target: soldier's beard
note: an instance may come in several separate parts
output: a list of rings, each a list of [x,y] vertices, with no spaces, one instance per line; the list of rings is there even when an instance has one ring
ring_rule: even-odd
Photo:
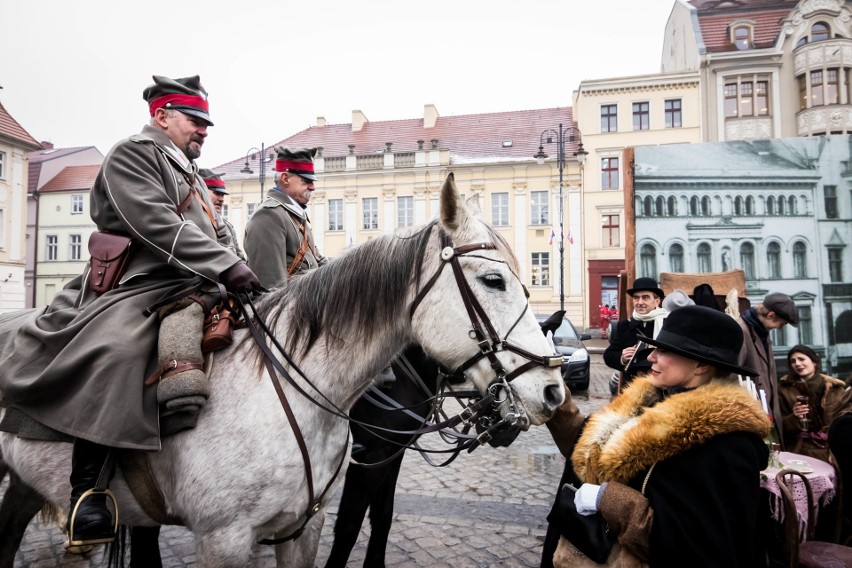
[[[195,160],[199,158],[201,154],[201,143],[190,141],[186,149],[186,154],[187,158],[191,160]]]

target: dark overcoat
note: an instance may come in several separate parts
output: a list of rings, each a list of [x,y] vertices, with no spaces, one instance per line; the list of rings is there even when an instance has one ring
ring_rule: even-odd
[[[135,251],[118,287],[97,297],[86,285],[88,269],[59,292],[49,306],[0,318],[0,386],[4,405],[13,406],[38,421],[60,432],[109,446],[145,450],[159,450],[159,430],[156,385],[145,387],[144,379],[155,370],[159,323],[156,315],[148,317],[143,312],[169,288],[196,275],[215,283],[222,272],[241,260],[227,247],[231,240],[214,209],[195,165],[155,126],[146,126],[142,132],[116,144],[105,158],[91,192],[91,217],[99,229],[127,233],[135,238]],[[177,206],[193,191],[197,193],[184,213],[177,214]]]
[[[738,359],[738,365],[758,371],[759,375],[752,378],[758,389],[762,389],[766,395],[768,408],[773,424],[774,433],[783,449],[787,450],[787,444],[781,424],[783,417],[780,410],[780,401],[778,393],[776,366],[771,338],[767,336],[765,345],[759,335],[741,315],[737,320],[743,332],[743,342]]]
[[[611,340],[604,353],[604,360],[608,367],[624,372],[624,366],[621,362],[622,351],[626,348],[636,346],[639,340],[639,332],[648,337],[653,337],[655,321],[644,322],[632,319],[619,321],[612,333]],[[651,369],[651,363],[647,361],[647,353],[638,353],[630,364],[629,368],[624,374],[624,378],[621,383],[622,387],[630,383],[634,377],[640,374],[646,374]]]
[[[268,191],[264,200],[247,224],[244,244],[248,265],[255,273],[264,287],[286,286],[288,267],[296,257],[303,239],[300,227],[304,227],[307,238],[307,249],[299,266],[294,270],[294,274],[318,267],[327,261],[317,251],[307,214],[304,208],[279,189],[273,188]]]

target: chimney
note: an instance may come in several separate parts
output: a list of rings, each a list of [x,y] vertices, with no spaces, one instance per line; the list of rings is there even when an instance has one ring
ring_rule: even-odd
[[[352,132],[359,132],[368,121],[367,117],[365,115],[362,111],[358,110],[352,110]]]
[[[428,129],[434,127],[439,116],[438,112],[434,104],[426,104],[424,107],[424,128]]]
[[[54,149],[54,145],[52,142],[46,141],[41,141],[40,143],[43,150],[49,150]]]
[[[316,121],[316,126],[319,127],[323,127],[327,125],[327,121],[326,121],[325,117],[319,116]]]

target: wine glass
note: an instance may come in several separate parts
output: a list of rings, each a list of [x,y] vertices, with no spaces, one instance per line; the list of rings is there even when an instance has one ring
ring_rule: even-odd
[[[810,421],[807,415],[803,416],[798,419],[800,429],[805,432],[809,431]],[[806,395],[796,395],[796,404],[809,404],[809,397]]]

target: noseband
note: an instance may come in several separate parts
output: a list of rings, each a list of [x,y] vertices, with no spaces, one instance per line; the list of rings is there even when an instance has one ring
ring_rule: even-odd
[[[469,336],[478,343],[479,351],[451,373],[460,375],[483,358],[487,358],[496,375],[488,387],[488,392],[494,399],[497,405],[508,403],[510,411],[507,418],[513,425],[520,417],[509,385],[511,381],[527,371],[536,367],[557,368],[563,364],[562,355],[540,356],[529,352],[507,341],[508,336],[521,319],[529,307],[528,303],[502,340],[499,336],[482,306],[478,300],[463,273],[459,258],[475,251],[497,249],[494,243],[480,242],[453,248],[451,237],[439,226],[439,235],[441,242],[441,262],[434,274],[416,296],[410,308],[410,318],[414,315],[416,309],[435,284],[447,264],[451,265],[460,294],[472,325]],[[528,361],[509,373],[495,354],[500,351],[511,351]],[[478,258],[496,262],[504,262],[477,255]],[[506,392],[504,399],[500,399],[500,391]]]

